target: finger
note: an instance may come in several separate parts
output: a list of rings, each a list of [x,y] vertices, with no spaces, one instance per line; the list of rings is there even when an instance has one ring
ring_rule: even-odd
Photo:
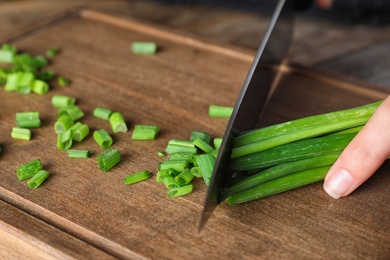
[[[324,190],[331,196],[336,199],[348,195],[352,192],[371,176],[383,163],[390,154],[390,95],[377,109],[374,113],[371,118],[363,128],[344,150],[338,159],[326,175],[324,182]]]

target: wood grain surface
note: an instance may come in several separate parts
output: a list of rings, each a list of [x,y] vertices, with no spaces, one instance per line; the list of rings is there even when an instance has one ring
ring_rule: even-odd
[[[372,258],[383,259],[390,255],[388,190],[390,165],[385,164],[376,175],[349,197],[336,201],[327,196],[319,183],[265,199],[231,207],[222,203],[201,233],[196,230],[203,204],[206,188],[201,180],[196,180],[194,192],[187,196],[175,199],[168,198],[164,186],[153,179],[131,186],[123,185],[123,177],[146,168],[155,173],[160,159],[155,153],[164,149],[169,139],[188,139],[192,130],[204,131],[215,137],[222,136],[227,120],[207,117],[207,109],[210,104],[233,105],[250,65],[250,51],[242,53],[240,48],[194,40],[184,34],[171,32],[160,27],[144,25],[132,20],[124,21],[91,11],[85,11],[14,39],[11,43],[28,52],[39,54],[54,46],[61,48],[61,54],[53,59],[50,68],[57,73],[71,79],[73,84],[65,88],[53,83],[49,93],[42,96],[0,92],[0,131],[2,152],[0,163],[0,198],[8,204],[1,204],[5,210],[13,206],[15,220],[22,221],[26,219],[26,226],[19,226],[10,221],[11,217],[2,216],[1,229],[12,246],[16,245],[15,233],[25,233],[50,246],[31,250],[45,256],[98,259],[114,258],[131,259],[190,259],[319,258]],[[373,87],[360,81],[349,81],[334,75],[302,69],[287,68],[281,85],[270,102],[263,124],[270,124],[313,114],[351,107],[382,99],[389,94],[388,90]],[[92,130],[104,128],[114,136],[114,147],[121,151],[124,159],[107,174],[98,169],[95,157],[104,151],[97,146],[91,136],[73,148],[88,148],[94,152],[94,157],[83,160],[70,160],[64,151],[57,151],[53,125],[56,119],[56,111],[49,102],[53,94],[72,95],[86,115],[81,121],[88,124]],[[30,142],[13,140],[9,135],[16,111],[40,111],[44,126],[33,130],[33,138]],[[14,173],[18,165],[40,157],[44,166],[52,175],[38,190],[29,189],[24,182],[18,182]],[[113,134],[107,122],[93,117],[92,112],[96,106],[103,106],[123,113],[130,129],[128,133]],[[161,134],[153,142],[132,141],[130,137],[134,124],[149,124],[161,126]],[[151,40],[157,42],[160,51],[154,56],[137,56],[128,51],[130,43],[136,40]],[[41,228],[50,236],[69,241],[61,246],[37,235],[32,226],[43,221]],[[28,245],[34,249],[34,243]]]

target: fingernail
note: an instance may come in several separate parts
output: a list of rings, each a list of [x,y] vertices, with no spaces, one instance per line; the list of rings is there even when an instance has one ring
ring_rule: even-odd
[[[338,172],[334,172],[330,177],[324,184],[323,187],[326,192],[332,197],[336,199],[338,199],[343,196],[344,196],[347,191],[349,190],[353,183],[353,179],[349,172],[345,170],[342,170]]]

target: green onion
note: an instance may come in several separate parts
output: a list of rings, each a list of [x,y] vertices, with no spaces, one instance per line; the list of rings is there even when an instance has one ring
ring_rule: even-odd
[[[67,79],[61,76],[58,76],[58,84],[63,87],[67,86],[71,83],[70,80]]]
[[[105,149],[109,148],[113,144],[113,140],[111,136],[108,134],[106,130],[102,129],[94,131],[93,136],[94,139],[101,148]]]
[[[193,143],[189,141],[179,140],[173,139],[169,141],[167,146],[165,150],[167,154],[178,153],[188,153],[195,154],[197,153],[197,149]]]
[[[172,169],[178,172],[181,172],[189,168],[189,164],[187,160],[170,160],[161,162],[158,164],[158,168],[159,170],[163,170]]]
[[[187,163],[193,163],[194,157],[194,155],[190,153],[175,153],[177,152],[170,154],[169,160],[174,160],[172,161],[179,160],[185,160],[189,162]]]
[[[233,107],[222,106],[214,105],[210,105],[209,108],[208,115],[211,117],[216,117],[229,118],[231,115],[233,111]]]
[[[136,173],[128,176],[124,178],[124,184],[129,185],[129,184],[133,184],[147,179],[151,178],[152,176],[151,172],[147,170],[143,170],[141,171]]]
[[[32,177],[38,172],[41,170],[42,170],[42,163],[40,159],[36,159],[19,166],[17,169],[17,177],[19,181],[22,181],[28,179]]]
[[[70,130],[68,130],[62,133],[59,133],[57,136],[57,148],[60,150],[66,150],[70,149],[73,143],[72,135],[72,131]]]
[[[75,121],[81,119],[84,115],[84,114],[78,106],[74,105],[69,105],[71,106],[65,106],[67,107],[60,108],[57,114],[60,116],[64,114],[68,114],[73,121]]]
[[[212,137],[208,134],[202,132],[196,131],[192,131],[190,138],[190,142],[192,142],[199,138],[201,139],[208,144],[210,144],[211,138]]]
[[[166,167],[166,168],[162,170],[166,170],[169,176],[176,177],[179,173],[180,172],[175,169]],[[185,167],[184,169],[186,169]]]
[[[51,48],[46,51],[46,55],[49,57],[53,57],[58,55],[60,51],[60,49],[56,48]]]
[[[26,140],[31,140],[31,133],[30,129],[21,128],[13,127],[11,133],[11,137],[15,139]]]
[[[280,164],[298,160],[306,159],[341,152],[354,137],[355,137],[356,133],[350,133],[348,134],[336,135],[320,137],[299,141],[279,146],[263,151],[231,159],[230,162],[229,169],[233,172],[237,172],[262,169]]]
[[[164,178],[168,176],[169,176],[169,174],[167,170],[159,170],[158,172],[157,170],[156,177],[156,181],[159,182],[164,182]]]
[[[214,147],[217,151],[220,147],[222,143],[222,140],[224,139],[220,138],[214,138],[213,142],[214,146]]]
[[[54,107],[59,108],[68,107],[66,106],[74,105],[76,101],[75,98],[70,97],[66,96],[58,95],[54,95],[52,98],[51,102]]]
[[[114,166],[121,161],[121,155],[118,149],[111,148],[109,149],[103,153],[97,156],[98,165],[101,170],[105,171],[105,172],[109,170]]]
[[[189,194],[193,191],[193,186],[192,184],[188,184],[188,185],[180,187],[170,189],[167,193],[171,198],[183,196]]]
[[[44,81],[36,79],[33,83],[32,88],[31,88],[34,93],[42,95],[43,94],[47,93],[49,89],[49,85]]]
[[[33,86],[33,84],[35,80],[35,76],[33,73],[29,72],[26,72],[22,74],[20,79],[18,83],[19,83],[16,90],[20,93],[23,94],[28,94],[30,93]]]
[[[54,76],[54,72],[50,70],[45,70],[47,71],[39,72],[37,74],[37,79],[43,81],[47,82],[53,79],[55,75]]]
[[[182,186],[186,185],[190,183],[194,177],[195,176],[191,173],[190,169],[187,169],[177,175],[175,178],[175,181],[181,186]]]
[[[106,120],[109,120],[110,115],[114,112],[110,110],[105,108],[99,107],[98,107],[94,109],[93,114],[95,117]]]
[[[27,183],[27,186],[34,189],[38,188],[49,176],[50,174],[45,170],[41,170],[33,176]]]
[[[207,186],[210,184],[210,181],[214,167],[215,163],[215,157],[211,155],[207,154],[202,154],[198,156],[197,155],[196,159],[199,169]]]
[[[323,167],[320,167],[299,172],[282,177],[274,179],[251,188],[234,194],[226,198],[226,202],[230,205],[233,205],[246,202],[253,200],[262,198],[300,187],[322,180],[323,180],[326,174],[329,170],[331,166],[327,166]]]
[[[210,153],[215,149],[207,143],[202,139],[200,138],[198,138],[193,141],[193,144],[201,150],[207,153]]]
[[[312,116],[291,121],[267,127],[254,130],[239,136],[234,140],[234,148],[232,152],[232,158],[237,157],[257,152],[295,141],[314,137],[335,132],[349,128],[359,126],[365,124],[382,101],[367,105],[345,110]]]
[[[39,116],[39,112],[20,112],[16,113],[16,125],[21,128],[33,128],[40,127],[41,125],[40,117]]]
[[[193,176],[197,178],[199,178],[203,177],[201,172],[199,168],[200,167],[195,166],[191,168],[190,171]]]
[[[74,124],[74,122],[71,117],[67,114],[62,114],[57,120],[54,125],[55,132],[58,134],[59,133],[63,133],[70,129]]]
[[[133,42],[131,45],[131,49],[134,54],[150,55],[155,54],[157,50],[157,46],[156,43],[152,42]]]
[[[13,61],[14,56],[15,54],[12,50],[0,49],[0,63],[12,63]]]
[[[68,156],[70,158],[88,158],[92,155],[91,151],[87,150],[78,150],[72,149],[74,150],[67,150]]]
[[[163,157],[166,155],[162,152],[158,151],[157,154],[158,157]]]
[[[120,112],[115,112],[111,114],[109,118],[109,122],[114,133],[123,132],[127,132],[128,130],[128,129],[123,116]]]
[[[21,79],[23,74],[22,72],[14,72],[16,73],[12,73],[8,74],[6,83],[4,89],[7,92],[15,91],[18,89],[20,82]]]
[[[156,137],[159,131],[159,128],[156,126],[139,125],[135,125],[135,127],[132,135],[132,139],[135,140],[154,140]]]
[[[291,162],[280,164],[266,169],[255,174],[249,176],[240,181],[237,182],[230,186],[224,194],[224,196],[228,196],[235,193],[251,188],[265,182],[285,176],[294,173],[306,170],[325,166],[329,166],[333,164],[337,159],[341,153],[336,153],[334,154],[328,155],[310,158]]]
[[[180,185],[176,182],[174,177],[170,176],[166,176],[163,180],[164,184],[167,189],[172,189],[180,187]]]
[[[70,129],[72,132],[72,137],[74,141],[80,142],[85,139],[88,135],[90,131],[90,130],[87,124],[83,124],[79,122],[75,123]]]

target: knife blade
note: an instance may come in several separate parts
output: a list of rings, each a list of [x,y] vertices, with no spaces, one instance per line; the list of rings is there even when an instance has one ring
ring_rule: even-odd
[[[198,228],[198,232],[204,227],[211,215],[217,206],[223,199],[223,191],[235,173],[229,172],[228,167],[233,140],[235,136],[244,131],[254,129],[258,124],[264,110],[277,84],[279,77],[277,67],[283,63],[288,53],[289,47],[292,40],[295,0],[279,0],[277,4],[261,43],[258,49],[238,97],[224,134],[206,196],[203,209]]]

